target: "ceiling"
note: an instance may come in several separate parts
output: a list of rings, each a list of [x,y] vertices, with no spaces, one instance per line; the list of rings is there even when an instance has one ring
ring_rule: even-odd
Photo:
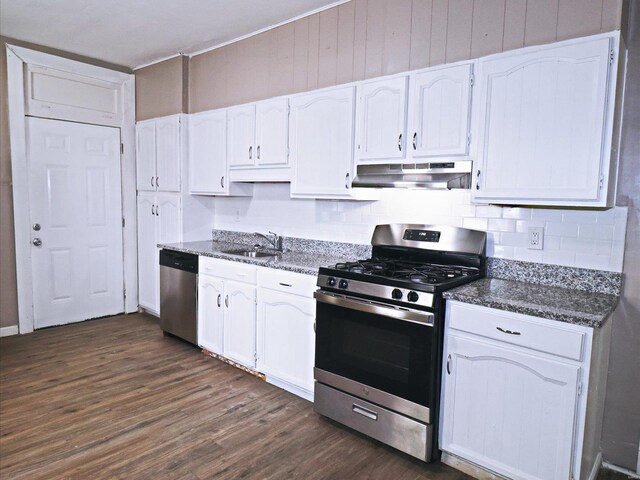
[[[90,57],[107,62],[131,68],[142,66],[179,53],[189,54],[218,45],[322,8],[345,2],[333,0],[0,0],[0,35]]]

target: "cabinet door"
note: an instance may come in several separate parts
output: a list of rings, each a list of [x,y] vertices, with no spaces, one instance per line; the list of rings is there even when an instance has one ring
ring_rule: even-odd
[[[224,355],[223,344],[223,324],[224,310],[223,303],[224,293],[222,280],[212,276],[203,274],[199,274],[198,279],[198,311],[197,315],[198,329],[197,333],[198,339],[198,345],[214,353]]]
[[[157,243],[174,243],[182,240],[181,229],[182,219],[181,204],[181,198],[177,195],[173,195],[169,194],[165,195],[158,194],[156,204],[157,235]]]
[[[223,194],[228,191],[226,137],[226,110],[191,115],[189,122],[189,193],[204,193]]]
[[[535,204],[541,200],[586,202],[599,200],[603,155],[603,143],[606,119],[610,41],[605,38],[559,47],[549,47],[526,53],[511,53],[479,60],[479,73],[481,134],[479,156],[480,164],[476,171],[479,191],[473,193],[475,198],[502,199],[508,202]]]
[[[181,127],[180,116],[172,116],[156,120],[156,184],[158,191],[173,192],[180,192],[181,161]]]
[[[410,118],[410,149],[413,156],[418,157],[464,155],[468,153],[471,78],[472,68],[471,63],[454,67],[444,67],[427,71],[411,76],[411,94],[409,102],[411,111]]]
[[[157,225],[155,211],[155,194],[139,194],[137,200],[138,255],[138,285],[139,305],[156,313],[159,313],[159,300],[158,296],[159,286],[159,269],[158,265],[159,259],[156,239],[157,235],[156,229]]]
[[[257,166],[288,166],[288,99],[284,98],[258,103],[256,107],[256,147],[255,157]]]
[[[524,478],[546,480],[571,478],[572,449],[577,398],[577,386],[580,370],[578,366],[542,358],[513,350],[503,346],[449,335],[447,339],[448,358],[443,371],[444,393],[442,436],[442,449],[514,479]]]
[[[254,148],[255,128],[255,105],[251,105],[228,109],[227,114],[227,157],[229,167],[233,167],[254,166],[256,153]]]
[[[257,356],[257,369],[261,372],[292,384],[309,392],[313,392],[314,379],[313,374],[315,343],[315,337],[313,328],[315,317],[315,301],[311,299],[266,289],[260,289],[258,307]]]
[[[142,191],[155,191],[156,163],[156,140],[155,123],[152,119],[151,121],[140,122],[136,124],[136,178],[137,190]]]
[[[298,96],[291,99],[290,130],[290,155],[294,170],[291,189],[292,195],[307,196],[349,196],[351,188],[353,155],[354,87],[342,87],[321,92]]]
[[[358,87],[358,98],[356,119],[356,156],[359,162],[371,160],[382,160],[387,161],[405,158],[406,145],[407,91],[407,76],[393,79],[366,83]]]
[[[225,306],[224,323],[224,351],[226,357],[252,369],[255,369],[255,353],[256,313],[256,288],[252,285],[231,281],[225,281],[224,290],[224,302]]]

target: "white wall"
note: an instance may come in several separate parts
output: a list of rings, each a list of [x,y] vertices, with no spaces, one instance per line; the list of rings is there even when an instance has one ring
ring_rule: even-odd
[[[395,189],[383,191],[382,200],[370,202],[289,199],[289,184],[256,184],[253,198],[216,198],[214,228],[249,232],[270,230],[289,236],[369,244],[374,225],[388,223],[425,223],[444,224],[488,231],[487,256],[543,263],[621,272],[623,258],[627,208],[622,206],[602,211],[519,208],[471,205],[469,190],[436,191]],[[544,250],[530,250],[525,247],[528,226],[544,226]]]

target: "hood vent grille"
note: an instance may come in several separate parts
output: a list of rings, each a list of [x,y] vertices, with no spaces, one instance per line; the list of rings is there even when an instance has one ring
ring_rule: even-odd
[[[471,182],[472,160],[461,161],[422,163],[399,164],[357,165],[357,174],[353,181],[353,187],[403,188],[436,189],[469,189]]]

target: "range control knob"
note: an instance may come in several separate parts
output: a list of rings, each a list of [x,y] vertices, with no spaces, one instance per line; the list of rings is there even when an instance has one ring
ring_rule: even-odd
[[[339,288],[344,289],[346,289],[348,287],[348,283],[347,280],[342,279],[339,283]]]
[[[392,292],[392,298],[400,300],[403,296],[403,294],[401,290],[396,288]]]
[[[326,285],[331,287],[335,286],[336,282],[336,279],[333,277],[329,277],[326,282]]]
[[[407,297],[410,302],[414,302],[418,301],[419,297],[418,293],[412,291],[408,293]]]

